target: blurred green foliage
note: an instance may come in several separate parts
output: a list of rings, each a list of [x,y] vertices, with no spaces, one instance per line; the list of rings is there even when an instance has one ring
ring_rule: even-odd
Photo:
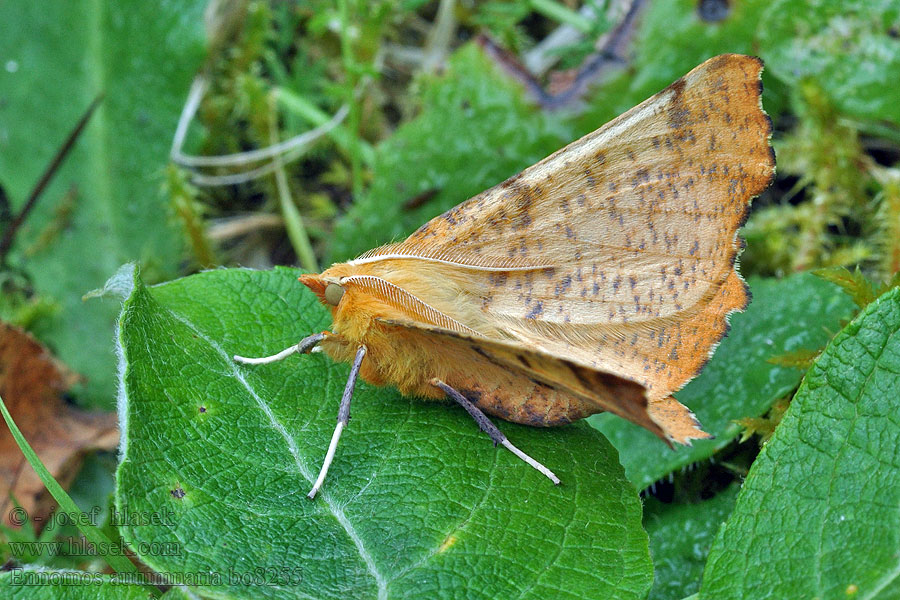
[[[184,248],[160,190],[172,133],[193,72],[202,59],[204,49],[202,15],[203,2],[193,1],[157,8],[145,3],[95,3],[83,1],[57,0],[38,3],[19,1],[4,4],[4,26],[0,41],[0,183],[9,199],[9,212],[18,213],[61,144],[90,103],[102,92],[104,99],[69,156],[19,230],[0,277],[3,296],[0,317],[29,327],[51,350],[84,379],[77,392],[82,404],[110,408],[114,405],[116,380],[112,330],[117,307],[111,302],[82,302],[83,294],[103,284],[111,269],[128,260],[141,260],[155,280],[178,275]]]
[[[177,4],[53,2],[37,4],[14,0],[7,21],[19,24],[0,38],[0,187],[0,226],[6,228],[77,116],[98,91],[107,94],[99,112],[21,230],[0,274],[0,318],[28,327],[87,382],[73,395],[83,404],[110,406],[115,395],[115,361],[111,346],[114,303],[80,299],[125,260],[141,261],[145,278],[155,282],[216,265],[327,264],[402,237],[429,218],[513,174],[647,98],[710,56],[727,52],[756,54],[765,60],[763,105],[774,120],[778,181],[757,200],[743,234],[747,241],[741,272],[766,278],[815,269],[863,306],[889,291],[900,268],[900,6],[894,0],[640,0],[623,44],[607,49],[604,36],[616,34],[632,3],[595,0],[396,0],[215,1],[207,8],[204,41],[203,2]],[[658,579],[652,597],[678,598],[696,591],[709,540],[734,503],[734,487],[706,502],[682,489],[668,505],[652,500],[646,514]],[[194,75],[210,82],[184,140],[186,152],[209,157],[262,148],[322,125],[346,105],[347,117],[299,158],[280,167],[281,184],[272,175],[215,187],[200,185],[193,169],[170,162],[167,155],[181,106]],[[723,440],[654,461],[615,424],[607,430],[631,476],[641,487],[690,463],[680,457],[715,458],[738,443],[739,418],[768,435],[778,422],[760,418],[774,401],[789,398],[803,369],[789,375],[776,389],[722,403],[753,409],[716,412]],[[777,290],[786,304],[818,289],[820,302],[833,301],[835,293],[806,277],[753,282],[761,290]],[[580,71],[592,83],[551,111],[534,92],[535,83],[559,93]],[[523,75],[473,39],[481,33],[534,69],[531,87],[522,83]],[[815,340],[798,365],[806,367],[838,328],[830,311],[828,324],[803,333]],[[729,468],[736,474],[746,473],[752,460],[744,455]],[[753,330],[763,346],[769,321],[761,318]],[[232,174],[238,167],[203,168],[204,175]],[[673,539],[679,530],[696,533],[697,544]],[[61,557],[47,564],[64,567],[84,564]],[[4,533],[37,540],[40,532]],[[603,68],[584,71],[592,60]]]
[[[852,315],[853,302],[836,287],[805,272],[779,280],[751,278],[749,282],[753,300],[745,311],[731,316],[729,333],[701,373],[675,394],[676,398],[692,410],[713,439],[696,441],[691,445],[670,449],[649,432],[609,413],[594,415],[587,420],[606,435],[618,449],[629,480],[640,490],[682,468],[716,455],[742,432],[737,419],[759,417],[767,412],[775,401],[790,393],[800,382],[802,371],[775,365],[769,360],[774,353],[822,347],[840,327],[840,321]]]
[[[711,498],[695,504],[678,504],[664,503],[650,497],[644,504],[644,524],[650,537],[651,554],[654,560],[654,584],[648,600],[680,599],[698,591],[700,586],[700,580],[709,550],[720,526],[727,519],[734,507],[739,487],[736,483]]]
[[[345,259],[374,246],[405,236],[423,221],[508,176],[643,100],[710,56],[725,52],[760,54],[766,61],[764,105],[779,125],[775,140],[784,185],[761,197],[745,233],[751,245],[744,257],[745,272],[771,275],[824,266],[860,264],[883,279],[896,271],[900,260],[900,177],[894,167],[900,124],[890,84],[898,67],[897,8],[890,2],[817,4],[757,1],[721,3],[716,11],[690,0],[641,3],[624,62],[614,60],[595,85],[560,111],[543,110],[502,65],[476,45],[461,42],[471,33],[486,32],[510,51],[540,55],[559,71],[542,75],[548,82],[567,76],[601,35],[622,20],[622,7],[592,3],[597,19],[586,20],[564,44],[542,50],[539,42],[557,27],[542,2],[495,0],[474,5],[433,3],[372,4],[316,2],[279,5],[249,3],[243,29],[236,34],[231,52],[217,57],[216,91],[205,100],[200,120],[211,128],[202,149],[209,153],[263,143],[266,123],[252,118],[267,111],[261,93],[290,94],[333,114],[343,102],[351,105],[351,117],[332,134],[333,148],[320,146],[304,158],[304,168],[289,170],[292,190],[318,254],[328,261]],[[253,183],[224,198],[217,191],[211,201],[223,214],[248,202],[265,211],[278,211],[274,193]],[[280,117],[283,137],[320,123],[283,102]],[[578,23],[578,6],[559,6],[564,23]],[[285,262],[285,238],[274,238],[272,252],[277,262]],[[290,39],[284,31],[305,33]]]
[[[565,125],[558,115],[542,112],[523,98],[520,87],[503,74],[477,46],[469,44],[455,53],[442,76],[427,76],[420,79],[423,91],[419,116],[401,126],[377,148],[372,185],[336,223],[331,243],[331,258],[336,261],[351,258],[380,243],[402,238],[431,217],[539,160],[575,137],[571,126]],[[430,191],[435,194],[421,206],[410,206],[410,201]]]

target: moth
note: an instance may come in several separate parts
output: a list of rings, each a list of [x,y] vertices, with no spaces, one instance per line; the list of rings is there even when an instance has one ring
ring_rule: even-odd
[[[751,199],[770,185],[775,169],[771,122],[761,106],[761,59],[733,54],[713,57],[641,104],[520,173],[427,222],[404,241],[378,247],[350,261],[299,278],[333,314],[333,326],[273,356],[255,359],[234,356],[238,362],[261,364],[316,349],[353,366],[339,407],[338,422],[310,498],[320,489],[348,419],[352,393],[358,376],[375,385],[392,385],[404,394],[431,399],[450,398],[464,407],[486,433],[556,483],[560,481],[549,469],[514,446],[486,416],[542,427],[563,425],[606,410],[649,430],[670,445],[708,437],[692,413],[671,395],[700,371],[727,330],[729,314],[746,308],[750,292],[735,267],[743,244],[737,233],[747,216]]]

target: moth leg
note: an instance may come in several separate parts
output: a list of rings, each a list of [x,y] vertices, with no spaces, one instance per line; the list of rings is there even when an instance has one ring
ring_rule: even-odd
[[[312,488],[308,494],[308,498],[313,499],[322,485],[334,456],[339,439],[343,430],[349,422],[351,399],[362,361],[367,351],[366,345],[360,345],[357,351],[343,394],[339,409],[336,426],[324,460],[318,476]]]
[[[266,364],[279,361],[294,353],[304,353],[311,352],[317,344],[330,334],[329,332],[321,332],[303,338],[299,343],[271,356],[256,358],[250,358],[237,355],[233,355],[233,360],[239,363],[248,364]]]
[[[559,485],[560,481],[555,474],[546,467],[513,445],[507,438],[489,419],[484,413],[461,393],[452,387],[437,379],[432,379],[431,384],[439,388],[464,408],[476,422],[481,430],[488,434],[495,446],[499,444],[505,447],[518,457],[550,479],[555,485]]]

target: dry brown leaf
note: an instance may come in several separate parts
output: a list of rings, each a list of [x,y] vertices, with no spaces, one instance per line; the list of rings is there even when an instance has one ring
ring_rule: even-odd
[[[51,474],[66,488],[79,469],[85,452],[94,449],[113,449],[119,441],[115,415],[107,413],[87,413],[67,405],[62,398],[63,393],[78,378],[55,360],[44,347],[25,331],[0,322],[0,393],[17,425]],[[0,493],[4,523],[9,526],[21,524],[10,520],[10,511],[14,506],[12,496],[31,518],[38,530],[56,505],[37,475],[27,462],[8,429],[4,426],[0,432]]]

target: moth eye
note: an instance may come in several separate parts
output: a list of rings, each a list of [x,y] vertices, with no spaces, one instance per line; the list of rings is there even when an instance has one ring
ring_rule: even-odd
[[[326,302],[331,305],[337,306],[341,300],[344,293],[344,288],[338,284],[334,283],[329,283],[326,288],[324,293]]]

